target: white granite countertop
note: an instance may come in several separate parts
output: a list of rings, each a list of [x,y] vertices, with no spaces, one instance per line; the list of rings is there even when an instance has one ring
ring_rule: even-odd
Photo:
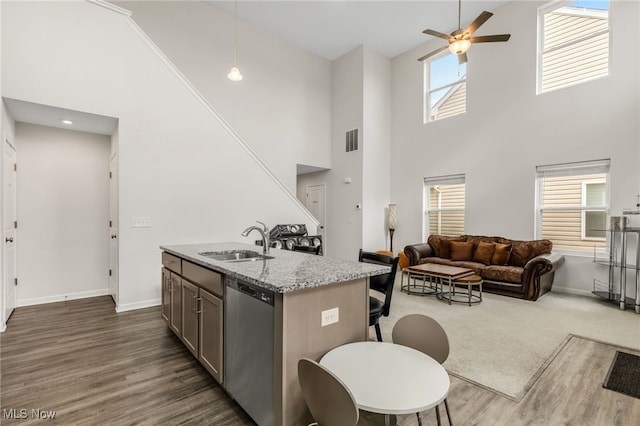
[[[159,246],[162,250],[207,268],[235,278],[240,279],[279,293],[284,293],[383,274],[389,272],[390,268],[386,266],[332,258],[305,253],[271,248],[269,254],[274,259],[247,261],[220,261],[197,254],[205,252],[236,250],[246,250],[255,251],[262,254],[262,246],[230,242],[228,243],[213,243]]]

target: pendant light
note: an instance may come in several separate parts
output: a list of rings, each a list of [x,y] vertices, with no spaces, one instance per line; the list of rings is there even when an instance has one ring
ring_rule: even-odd
[[[243,77],[240,72],[238,65],[237,40],[237,0],[234,3],[234,11],[233,34],[234,58],[234,64],[227,76],[231,80],[236,82],[241,81]]]

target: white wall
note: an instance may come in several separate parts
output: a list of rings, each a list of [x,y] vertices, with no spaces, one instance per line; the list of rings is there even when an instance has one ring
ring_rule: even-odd
[[[20,158],[17,191],[20,240],[17,246],[17,268],[19,279],[17,306],[31,305],[108,294],[109,246],[109,163],[110,141],[108,136],[28,124],[18,122],[16,126],[17,154]]]
[[[363,72],[364,48],[361,46],[347,53],[334,61],[332,65],[332,162],[332,169],[327,173],[328,184],[326,197],[327,201],[327,241],[325,254],[334,257],[357,260],[358,251],[361,247],[363,223],[362,210],[357,210],[355,205],[363,203],[363,158],[362,149],[345,153],[345,133],[353,129],[359,129],[359,139],[362,144],[363,124],[363,93],[364,89]],[[351,178],[351,183],[344,183],[345,178]]]
[[[239,66],[244,78],[239,84],[226,78],[233,61],[232,34],[233,17],[201,1],[178,2],[170,1],[134,2],[116,2],[133,12],[133,18],[140,26],[244,139],[293,193],[296,189],[296,163],[328,168],[330,164],[331,92],[331,65],[329,61],[283,41],[245,21],[237,20]],[[242,9],[242,1],[237,8]]]
[[[159,303],[160,293],[159,245],[219,241],[253,241],[238,234],[257,219],[269,223],[305,223],[311,230],[315,224],[290,193],[286,193],[209,111],[150,49],[125,16],[87,2],[2,2],[2,95],[17,99],[119,118],[119,207],[120,233],[118,310],[125,310]],[[138,216],[151,217],[152,228],[131,228],[131,219]]]
[[[390,157],[391,145],[390,124],[391,86],[391,61],[363,45],[347,53],[333,62],[332,143],[332,168],[327,174],[327,255],[356,260],[360,248],[372,251],[388,248],[387,242],[386,211],[390,198]],[[359,132],[359,150],[345,153],[345,132],[357,128]],[[344,183],[347,178],[351,179],[351,183]]]
[[[611,214],[620,215],[623,208],[632,206],[640,188],[638,176],[640,130],[637,122],[640,115],[638,30],[639,2],[614,1],[611,7],[612,47],[610,76],[583,84],[536,96],[536,53],[537,9],[543,2],[510,2],[495,11],[495,15],[482,27],[482,34],[512,33],[511,41],[504,43],[474,45],[469,52],[467,88],[467,112],[462,115],[426,124],[422,122],[423,71],[416,59],[442,44],[438,41],[426,44],[393,59],[392,137],[394,142],[392,157],[392,197],[398,204],[400,224],[396,233],[398,247],[426,240],[422,234],[422,181],[424,177],[462,173],[466,174],[466,232],[470,234],[499,235],[516,239],[532,239],[534,235],[534,182],[536,165],[611,158]],[[583,277],[599,277],[603,272],[599,265],[570,260],[557,274],[554,288],[587,293],[592,289],[592,281]]]
[[[363,231],[362,249],[372,251],[389,249],[388,232],[386,218],[388,206],[390,199],[390,187],[391,171],[390,167],[391,139],[390,129],[391,123],[391,63],[389,59],[365,47],[363,62],[363,126],[362,137],[363,163]],[[397,251],[397,244],[393,251]]]

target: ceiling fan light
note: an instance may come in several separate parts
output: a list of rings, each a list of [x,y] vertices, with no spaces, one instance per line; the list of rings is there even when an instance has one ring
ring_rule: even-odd
[[[241,81],[243,78],[238,67],[237,66],[233,66],[228,74],[228,78],[233,81]]]
[[[458,55],[462,54],[466,52],[467,52],[471,45],[471,44],[470,40],[466,39],[458,39],[460,40],[456,40],[449,44],[448,48],[451,53]]]

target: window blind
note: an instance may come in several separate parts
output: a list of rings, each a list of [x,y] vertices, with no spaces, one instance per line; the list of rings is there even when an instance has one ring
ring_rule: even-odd
[[[603,159],[599,160],[546,165],[536,166],[536,173],[538,178],[558,177],[608,173],[610,166],[610,159]]]
[[[433,177],[425,177],[424,180],[425,185],[450,185],[461,184],[465,183],[465,174],[455,174],[453,175],[449,175]]]

